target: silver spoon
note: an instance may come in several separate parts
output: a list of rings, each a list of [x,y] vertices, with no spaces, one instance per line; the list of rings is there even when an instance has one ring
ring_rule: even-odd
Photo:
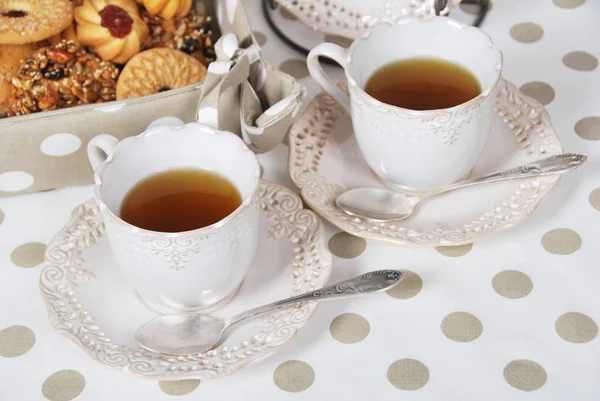
[[[219,343],[225,331],[235,324],[252,317],[278,309],[312,301],[319,301],[344,298],[377,292],[389,289],[396,285],[403,279],[404,275],[401,271],[393,270],[380,270],[367,273],[357,277],[320,289],[249,310],[224,320],[205,315],[187,313],[164,315],[156,318],[142,325],[134,334],[135,341],[142,347],[151,351],[173,355],[187,355],[207,351]]]
[[[386,222],[403,220],[409,217],[419,203],[426,199],[457,189],[475,185],[500,181],[519,179],[564,173],[578,168],[587,159],[586,155],[567,153],[553,156],[511,169],[470,180],[461,181],[444,187],[434,188],[418,194],[405,194],[397,191],[384,188],[357,188],[346,191],[337,197],[336,204],[341,210],[350,215],[378,222]]]

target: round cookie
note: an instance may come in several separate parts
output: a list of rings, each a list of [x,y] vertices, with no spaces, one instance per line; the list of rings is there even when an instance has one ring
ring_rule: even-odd
[[[130,59],[123,69],[118,79],[116,92],[117,100],[134,98],[151,95],[165,90],[178,88],[203,81],[207,73],[206,67],[196,59],[182,52],[166,48],[156,48],[141,52]]]
[[[0,44],[22,44],[35,42],[43,40],[57,34],[70,25],[73,19],[73,7],[70,0],[0,0],[0,35]]]
[[[35,51],[48,44],[44,41],[20,45],[0,45],[0,117],[5,116],[7,113],[9,99],[12,93],[12,86],[11,81],[14,76],[18,75],[19,70],[23,61]]]
[[[12,116],[28,114],[39,111],[52,110],[87,104],[105,102],[114,100],[118,69],[112,62],[104,61],[75,42],[71,41],[62,41],[56,45],[39,49],[26,59],[17,76],[13,78],[12,82],[15,88],[9,102],[8,114]]]

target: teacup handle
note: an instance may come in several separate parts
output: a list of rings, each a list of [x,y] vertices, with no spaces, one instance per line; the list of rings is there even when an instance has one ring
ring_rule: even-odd
[[[115,147],[119,141],[114,137],[108,134],[103,134],[93,137],[88,144],[87,149],[88,158],[93,169],[95,171],[100,164],[106,160],[108,156],[112,153]]]
[[[323,56],[333,60],[339,64],[342,68],[346,68],[347,50],[342,47],[332,43],[322,43],[311,50],[307,58],[307,67],[313,79],[326,91],[341,105],[350,113],[350,103],[348,95],[339,88],[337,86],[333,79],[328,76],[324,71],[319,60],[319,56]]]

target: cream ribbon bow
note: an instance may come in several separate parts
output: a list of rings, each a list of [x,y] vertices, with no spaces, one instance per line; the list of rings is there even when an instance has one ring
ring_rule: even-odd
[[[209,65],[207,77],[203,85],[197,112],[197,121],[211,126],[217,129],[233,132],[241,136],[249,147],[256,152],[266,152],[278,145],[282,140],[299,109],[306,94],[305,88],[296,83],[294,79],[279,71],[273,69],[262,60],[259,46],[255,42],[242,49],[235,34],[228,34],[219,39],[215,45],[217,60]]]

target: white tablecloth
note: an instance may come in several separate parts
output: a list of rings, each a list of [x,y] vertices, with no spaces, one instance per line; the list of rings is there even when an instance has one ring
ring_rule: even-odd
[[[266,360],[222,379],[162,384],[102,367],[51,328],[37,288],[44,247],[67,220],[75,206],[91,197],[91,186],[0,199],[0,401],[64,400],[165,400],[182,393],[181,399],[230,400],[386,399],[419,400],[564,400],[590,401],[600,399],[600,343],[598,339],[600,268],[600,70],[597,66],[600,55],[600,2],[596,0],[495,0],[482,27],[504,52],[504,76],[546,104],[566,150],[590,155],[584,168],[565,177],[528,222],[481,240],[472,246],[453,249],[416,249],[356,239],[339,233],[327,223],[331,249],[337,256],[331,281],[347,278],[363,271],[388,268],[410,270],[409,278],[390,294],[382,293],[364,299],[325,303],[291,344]],[[264,56],[270,63],[298,76],[313,97],[318,88],[306,75],[302,56],[285,47],[271,32],[264,21],[259,0],[245,0],[253,28],[265,35]],[[288,146],[282,145],[260,158],[268,178],[293,188],[286,171]],[[461,10],[452,15],[468,19]]]

